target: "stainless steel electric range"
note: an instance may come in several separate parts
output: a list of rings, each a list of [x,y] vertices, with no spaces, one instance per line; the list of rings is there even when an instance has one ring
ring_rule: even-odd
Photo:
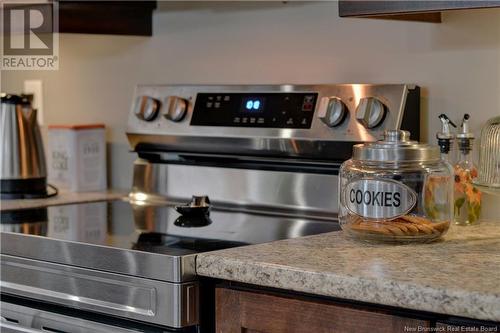
[[[411,131],[418,140],[419,128],[419,88],[413,85],[352,85],[199,86],[143,85],[137,87],[128,120],[127,135],[132,149],[137,155],[131,192],[125,200],[68,205],[17,211],[2,211],[1,234],[1,261],[2,331],[11,332],[128,332],[213,331],[213,281],[198,278],[195,269],[196,254],[203,252],[339,230],[337,221],[338,181],[337,174],[340,163],[349,158],[354,143],[379,139],[384,130],[402,128]]]

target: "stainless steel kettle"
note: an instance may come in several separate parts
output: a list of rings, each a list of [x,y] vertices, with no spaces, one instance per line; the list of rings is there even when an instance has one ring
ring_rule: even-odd
[[[47,174],[46,163],[42,140],[39,127],[37,121],[37,114],[36,110],[32,108],[30,101],[25,97],[5,94],[1,96],[0,123],[0,191],[2,198],[26,198],[43,197],[47,196]]]

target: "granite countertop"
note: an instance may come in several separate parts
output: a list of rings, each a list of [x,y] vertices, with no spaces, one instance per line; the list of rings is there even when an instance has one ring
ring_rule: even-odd
[[[22,199],[0,200],[0,211],[35,208],[50,206],[78,203],[93,202],[98,201],[120,199],[126,197],[129,191],[114,189],[104,191],[86,192],[77,192],[61,191],[54,197],[38,199]]]
[[[452,226],[443,241],[428,244],[408,245],[372,245],[346,239],[341,232],[336,232],[200,254],[197,258],[197,273],[204,276],[258,285],[339,298],[485,320],[500,321],[500,221],[485,221],[478,225],[466,227]]]

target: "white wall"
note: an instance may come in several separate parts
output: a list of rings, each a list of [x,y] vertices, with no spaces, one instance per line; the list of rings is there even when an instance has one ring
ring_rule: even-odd
[[[209,3],[171,3],[162,2],[154,17],[154,37],[144,37],[62,34],[60,41],[60,70],[51,72],[34,71],[2,72],[2,91],[18,92],[22,90],[23,80],[40,78],[44,81],[45,123],[105,122],[109,128],[108,139],[111,143],[112,155],[111,163],[112,173],[111,186],[130,187],[133,154],[129,154],[125,135],[126,117],[135,83],[386,83],[415,82],[423,88],[423,137],[433,142],[435,133],[439,129],[437,115],[444,112],[458,122],[464,112],[472,114],[472,128],[479,134],[478,129],[485,120],[500,113],[500,9],[464,11],[445,13],[441,24],[362,19],[339,19],[336,2],[274,3]]]

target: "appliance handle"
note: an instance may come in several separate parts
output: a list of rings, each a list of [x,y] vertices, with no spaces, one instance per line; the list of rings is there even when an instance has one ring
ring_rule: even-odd
[[[3,317],[1,318],[0,327],[0,331],[3,333],[43,333],[43,331],[41,330],[30,328],[31,327],[22,326],[18,324],[10,323]]]
[[[204,154],[177,152],[137,151],[139,158],[146,160],[153,163],[174,164],[202,166],[210,166],[230,168],[238,168],[275,171],[286,171],[310,173],[330,174],[337,175],[343,160],[324,160],[324,161],[305,159],[291,158],[284,158],[251,156],[237,155],[211,154]]]
[[[69,316],[23,305],[12,303],[2,302],[2,311],[5,311],[0,322],[0,332],[13,333],[108,333],[138,333],[144,330],[140,328],[131,328],[115,325],[111,322],[106,324],[98,321],[94,321],[81,318],[77,314]]]
[[[20,295],[34,299],[61,304],[68,306],[75,306],[84,309],[95,309],[108,313],[112,312],[124,316],[131,312],[125,304],[120,304],[92,298],[83,297],[76,295],[63,293],[58,291],[17,284],[15,283],[2,281],[2,291],[8,294],[15,295]],[[154,312],[148,309],[141,309],[139,308],[132,311],[146,318],[154,316]]]

